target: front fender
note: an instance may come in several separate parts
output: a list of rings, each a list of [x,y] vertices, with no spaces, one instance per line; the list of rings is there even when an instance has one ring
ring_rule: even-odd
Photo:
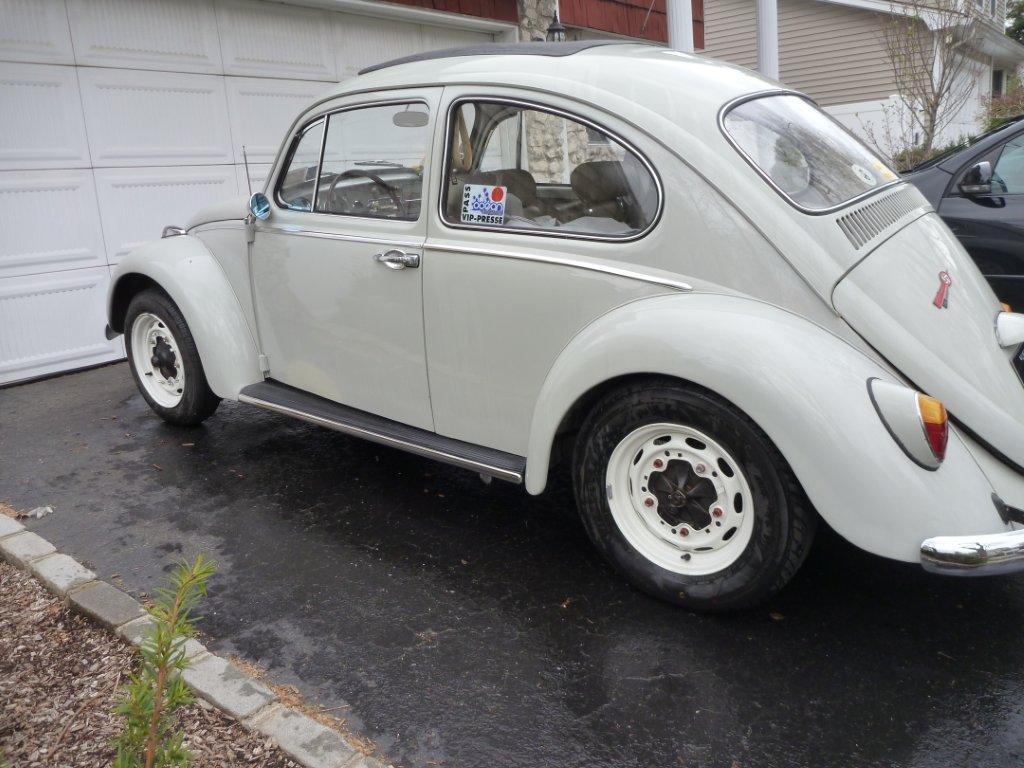
[[[235,399],[243,387],[262,379],[256,342],[238,301],[220,265],[201,240],[193,236],[183,235],[151,242],[134,249],[114,270],[107,299],[107,315],[111,328],[118,328],[120,318],[115,317],[115,297],[133,275],[140,275],[150,279],[168,294],[182,312],[197,346],[209,386],[220,398]]]
[[[992,487],[956,433],[951,434],[945,462],[936,472],[927,471],[911,462],[890,436],[870,401],[866,380],[873,377],[902,384],[875,361],[825,329],[778,307],[742,297],[694,293],[657,297],[628,304],[599,318],[575,337],[556,360],[541,389],[532,419],[525,484],[529,493],[539,493],[545,487],[555,432],[570,408],[596,386],[618,377],[639,374],[673,376],[705,387],[732,402],[758,424],[784,456],[819,513],[839,533],[859,547],[876,554],[905,561],[918,561],[921,541],[935,535],[967,535],[1005,530],[991,499]]]

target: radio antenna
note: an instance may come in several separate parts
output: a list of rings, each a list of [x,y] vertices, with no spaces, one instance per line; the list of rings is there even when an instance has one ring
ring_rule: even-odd
[[[245,168],[248,190],[250,198],[252,195],[252,188],[248,162],[247,160],[246,147],[244,144],[242,147],[243,156],[243,160]]]

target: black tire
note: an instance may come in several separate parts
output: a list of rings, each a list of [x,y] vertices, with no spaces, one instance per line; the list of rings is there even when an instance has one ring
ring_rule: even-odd
[[[738,610],[761,604],[781,589],[797,571],[810,550],[818,518],[790,468],[766,435],[744,413],[708,391],[670,380],[648,380],[620,388],[607,395],[591,410],[579,432],[573,456],[573,478],[577,505],[588,534],[603,556],[635,585],[655,597],[696,610]],[[678,574],[651,561],[628,542],[614,519],[606,494],[606,470],[614,448],[628,435],[641,426],[661,422],[678,423],[698,430],[722,446],[736,459],[749,484],[754,504],[754,522],[749,542],[735,561],[720,571],[700,576]]]
[[[128,306],[124,325],[127,355],[133,377],[140,392],[154,412],[168,423],[183,426],[196,426],[215,413],[220,401],[208,385],[196,345],[184,317],[174,302],[164,292],[154,289],[147,289],[135,295]],[[143,384],[139,368],[133,355],[132,328],[139,316],[145,312],[154,315],[165,324],[177,343],[182,358],[175,363],[184,367],[185,375],[180,401],[172,407],[167,407],[154,400]]]

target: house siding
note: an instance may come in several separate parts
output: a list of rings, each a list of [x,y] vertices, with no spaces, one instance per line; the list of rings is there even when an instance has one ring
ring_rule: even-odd
[[[824,106],[885,99],[896,90],[881,31],[882,20],[877,13],[811,0],[779,0],[779,34],[780,78],[787,86],[805,92]],[[705,55],[756,69],[757,56],[756,35],[756,8],[753,0],[705,0],[706,38]]]

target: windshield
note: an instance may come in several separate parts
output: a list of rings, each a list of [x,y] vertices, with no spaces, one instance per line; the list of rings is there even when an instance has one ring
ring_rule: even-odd
[[[922,162],[907,170],[908,173],[932,167],[941,163],[953,155],[980,142],[1009,127],[1020,121],[1022,117],[1018,116],[976,137],[970,137],[952,146],[938,154]]]
[[[788,94],[756,98],[739,104],[727,113],[724,120],[725,130],[734,144],[777,189],[798,207],[810,211],[820,211],[833,208],[898,179],[897,175],[866,147],[821,110],[802,97]]]

